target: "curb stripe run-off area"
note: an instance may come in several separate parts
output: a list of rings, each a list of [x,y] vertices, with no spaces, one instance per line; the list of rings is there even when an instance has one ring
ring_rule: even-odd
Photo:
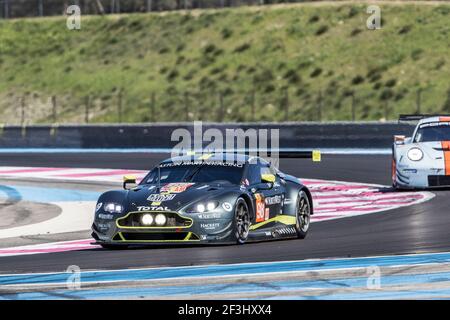
[[[153,299],[319,299],[409,299],[450,298],[450,253],[425,254],[339,259],[329,259],[260,263],[253,263],[189,267],[157,268],[126,270],[96,271],[37,274],[0,275],[1,299]]]
[[[418,204],[433,198],[434,194],[430,192],[396,192],[385,186],[355,183],[309,179],[300,180],[312,191],[314,201],[315,213],[312,219],[313,223],[359,215],[378,213],[397,208]],[[106,183],[115,183],[119,188],[123,175],[135,175],[140,181],[145,175],[147,171],[134,170],[100,169],[60,168],[10,167],[0,167],[0,178],[15,179],[34,179],[41,180],[80,183],[92,182],[97,184]],[[0,249],[0,257],[17,255],[47,253],[93,249],[97,248],[91,245],[92,239],[82,239],[77,241],[60,242]],[[67,226],[60,225],[61,229],[70,232],[89,230],[92,224],[95,199],[100,195],[91,192],[85,197],[90,200],[79,202],[82,214],[78,214],[76,222],[71,222],[71,230],[66,230]],[[9,232],[33,234],[45,234],[54,233],[58,227],[52,220],[40,224],[23,227],[19,230],[2,230],[0,237]],[[53,191],[45,188],[33,188],[32,192],[23,187],[18,187],[18,191],[22,191],[23,195],[30,194],[30,201],[39,201],[41,192],[43,203]],[[74,190],[67,190],[69,200],[73,200]],[[57,200],[52,198],[53,203],[59,206],[65,206]],[[64,219],[59,218],[58,223],[64,223]],[[77,191],[82,200],[83,192]],[[62,215],[70,216],[63,210]],[[58,193],[65,191],[61,188]]]

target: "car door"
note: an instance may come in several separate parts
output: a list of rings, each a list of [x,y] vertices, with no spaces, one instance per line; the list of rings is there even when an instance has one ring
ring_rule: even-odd
[[[263,222],[280,214],[284,200],[284,186],[279,176],[276,175],[276,171],[268,165],[259,163],[257,164],[250,164],[246,180],[249,190],[253,195],[254,206],[255,210],[255,222],[258,223]],[[272,183],[267,183],[262,181],[262,175],[271,175],[275,176],[275,181]]]
[[[269,211],[269,219],[281,214],[282,214],[282,210],[285,196],[285,187],[283,182],[274,169],[268,165],[262,165],[261,170],[261,176],[269,174],[275,176],[275,180],[271,187],[263,191],[264,197],[265,209]]]

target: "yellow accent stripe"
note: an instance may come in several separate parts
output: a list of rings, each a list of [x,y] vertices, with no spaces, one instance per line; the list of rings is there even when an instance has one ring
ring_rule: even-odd
[[[259,228],[271,222],[278,222],[282,223],[286,225],[295,225],[296,223],[296,217],[292,216],[284,215],[280,215],[265,221],[251,226],[250,229],[250,230],[254,230]]]
[[[112,241],[117,243],[124,242],[143,243],[155,243],[168,242],[166,243],[175,242],[189,242],[200,241],[200,239],[192,239],[191,241],[192,233],[193,232],[189,232],[185,239],[181,240],[126,240],[123,236],[121,232],[118,233],[121,239],[120,241]]]

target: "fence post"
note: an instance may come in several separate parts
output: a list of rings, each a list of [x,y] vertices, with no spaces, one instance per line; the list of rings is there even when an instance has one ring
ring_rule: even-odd
[[[153,92],[151,95],[151,102],[150,106],[151,110],[151,121],[154,122],[155,122],[155,101],[156,101],[155,97],[155,93]]]
[[[285,112],[284,121],[288,121],[289,117],[289,89],[288,87],[284,89],[284,104]]]
[[[420,114],[421,112],[421,98],[422,90],[420,87],[417,91],[416,102],[416,114]]]
[[[184,95],[184,99],[185,115],[185,121],[188,122],[189,120],[189,96],[188,92],[185,92]]]
[[[356,101],[354,92],[353,91],[351,95],[352,99],[351,111],[352,113],[352,121],[354,122],[356,119]]]
[[[43,3],[43,0],[38,0],[38,14],[41,18],[44,14]]]
[[[256,101],[255,93],[255,89],[252,89],[251,96],[251,119],[253,123],[255,120],[255,102],[256,104],[255,99]]]
[[[121,123],[122,123],[122,90],[124,89],[119,89],[118,96],[118,122]]]
[[[219,122],[223,122],[224,120],[224,112],[225,112],[224,108],[223,93],[221,92],[219,92],[219,109],[218,120]]]
[[[120,0],[111,0],[111,13],[120,13]]]
[[[90,101],[90,96],[88,96],[90,95],[86,96],[85,101],[85,123],[89,123],[89,117]]]
[[[150,0],[147,0],[147,12],[151,12],[152,10],[153,4],[152,2],[154,1]]]
[[[57,111],[56,96],[53,95],[51,99],[52,105],[52,111],[53,123],[56,123],[57,121]]]
[[[23,127],[25,123],[25,95],[23,95],[21,99],[20,105],[21,109],[21,126]]]
[[[4,0],[4,18],[7,19],[9,18],[9,0]]]
[[[385,101],[384,108],[384,116],[385,120],[387,120],[389,115],[388,102],[387,98]]]
[[[318,121],[321,122],[322,122],[322,94],[321,90],[319,90],[318,103]]]

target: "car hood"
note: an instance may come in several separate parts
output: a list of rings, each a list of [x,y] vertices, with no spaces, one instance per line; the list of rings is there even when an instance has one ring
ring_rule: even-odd
[[[416,147],[422,150],[428,158],[435,159],[441,159],[445,151],[450,151],[450,143],[438,141],[434,141],[432,142],[424,142],[411,144],[410,147]],[[408,150],[410,149],[409,147]]]
[[[129,210],[133,211],[143,206],[146,207],[153,206],[165,208],[162,210],[178,211],[187,206],[203,200],[208,200],[212,198],[216,198],[226,193],[240,187],[233,185],[227,185],[198,183],[194,184],[188,183],[170,183],[161,185],[161,189],[160,191],[156,185],[151,185],[139,186],[133,190],[130,190],[128,194],[128,203],[130,207]],[[157,201],[160,194],[168,197],[162,201]]]

